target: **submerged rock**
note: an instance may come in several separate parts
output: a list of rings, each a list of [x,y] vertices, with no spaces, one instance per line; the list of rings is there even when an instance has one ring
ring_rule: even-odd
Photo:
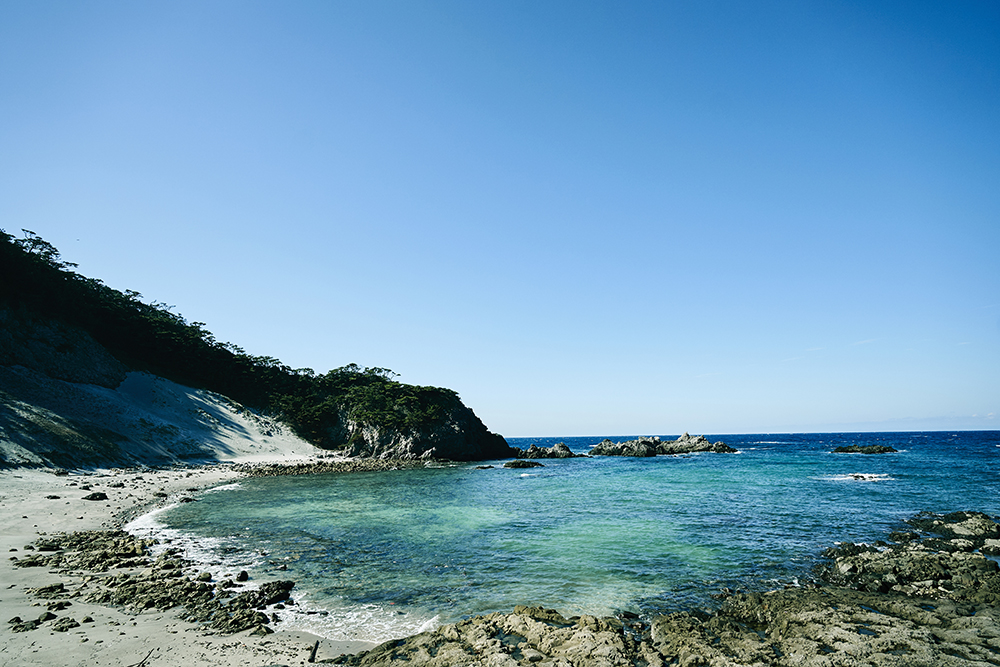
[[[536,461],[531,461],[519,459],[509,461],[503,464],[503,468],[522,469],[540,467],[544,467],[543,464]]]
[[[867,445],[863,446],[855,445],[850,445],[848,446],[839,446],[832,451],[835,453],[852,453],[871,454],[894,453],[899,451],[889,446],[881,445]]]

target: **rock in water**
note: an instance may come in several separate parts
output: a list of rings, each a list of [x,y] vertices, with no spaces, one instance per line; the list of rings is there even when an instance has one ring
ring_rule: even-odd
[[[635,440],[617,443],[607,439],[596,445],[591,449],[590,455],[611,456],[651,457],[658,455],[673,455],[700,452],[734,453],[738,451],[726,445],[720,441],[713,443],[701,435],[692,437],[688,433],[684,433],[679,439],[671,441],[663,441],[658,437],[641,437]]]
[[[522,469],[540,467],[544,467],[543,464],[536,461],[532,461],[518,459],[510,461],[503,464],[503,468]]]
[[[833,450],[836,453],[852,453],[871,454],[894,453],[899,451],[891,447],[883,445],[866,445],[864,446],[854,445],[848,446],[839,446]]]
[[[534,459],[549,458],[553,459],[570,458],[576,457],[565,443],[559,442],[548,448],[540,447],[533,444],[526,450],[518,448],[511,448],[516,452],[515,456],[519,459]]]

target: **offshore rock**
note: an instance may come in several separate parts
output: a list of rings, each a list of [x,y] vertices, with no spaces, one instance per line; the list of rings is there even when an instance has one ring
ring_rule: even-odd
[[[602,441],[593,447],[590,451],[590,455],[595,456],[619,456],[642,457],[653,457],[657,455],[657,446],[659,443],[659,438],[647,438],[641,437],[636,440],[614,443],[609,438]]]
[[[519,459],[540,459],[547,458],[552,459],[573,458],[579,456],[574,454],[565,443],[559,442],[550,447],[542,447],[532,444],[528,449],[512,448],[516,453],[515,457]]]
[[[515,460],[506,462],[503,464],[503,468],[516,469],[523,469],[539,467],[544,467],[544,465],[536,461],[531,461],[520,459],[515,459]]]
[[[651,457],[658,455],[674,455],[700,452],[737,453],[736,449],[732,448],[720,441],[713,443],[701,435],[693,437],[686,433],[676,440],[663,441],[658,437],[641,437],[635,440],[616,443],[606,439],[594,446],[590,451],[590,455],[615,456]]]
[[[850,445],[848,446],[839,446],[832,451],[835,453],[851,453],[872,454],[895,453],[899,451],[889,446],[881,445],[867,445],[863,446],[855,445]]]

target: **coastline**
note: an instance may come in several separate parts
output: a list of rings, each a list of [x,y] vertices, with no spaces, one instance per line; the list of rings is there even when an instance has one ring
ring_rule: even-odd
[[[5,622],[0,665],[44,665],[53,667],[100,664],[114,666],[176,664],[246,667],[252,665],[301,664],[307,660],[318,640],[317,661],[374,648],[374,643],[355,641],[333,641],[305,632],[276,630],[272,635],[254,636],[247,631],[219,635],[205,626],[177,619],[178,610],[132,612],[72,598],[70,607],[53,612],[58,617],[70,617],[79,622],[88,617],[94,620],[62,632],[52,629],[55,618],[32,631],[12,633],[8,618],[36,619],[47,610],[44,602],[29,594],[29,589],[60,583],[79,586],[88,574],[63,574],[44,567],[15,567],[11,558],[23,558],[36,552],[24,548],[39,538],[56,533],[98,530],[120,530],[132,519],[178,499],[183,494],[237,480],[246,474],[228,464],[210,464],[191,467],[73,471],[60,476],[50,469],[17,468],[0,471],[0,550],[5,555],[0,564],[0,619]],[[105,492],[107,500],[83,500],[93,492]],[[288,459],[266,460],[266,464],[296,463]]]
[[[555,610],[524,606],[441,626],[436,629],[380,644],[327,640],[307,632],[285,631],[275,622],[273,633],[254,634],[259,627],[223,635],[207,625],[179,619],[183,607],[139,612],[82,601],[106,582],[90,580],[119,574],[63,566],[15,567],[11,559],[47,559],[43,543],[57,533],[118,530],[137,517],[179,501],[187,494],[240,480],[252,472],[301,474],[315,466],[321,471],[393,468],[395,463],[291,457],[168,468],[57,471],[49,469],[11,469],[0,471],[0,509],[6,518],[0,528],[0,546],[8,555],[0,566],[0,612],[9,620],[0,653],[0,665],[111,665],[121,667],[186,664],[250,667],[331,663],[363,666],[540,665],[719,665],[912,666],[994,664],[1000,649],[1000,527],[995,518],[974,512],[918,515],[907,521],[912,529],[886,535],[891,543],[840,543],[823,554],[828,561],[817,582],[760,592],[725,591],[720,608],[712,613],[696,609],[649,618],[623,613],[615,617],[563,617]],[[198,568],[151,574],[157,579],[195,582]],[[29,589],[64,584],[60,602],[40,598]],[[13,618],[31,623],[47,612],[52,616],[29,631],[14,631]],[[107,499],[85,500],[93,492],[106,493]],[[146,562],[146,574],[159,568]]]

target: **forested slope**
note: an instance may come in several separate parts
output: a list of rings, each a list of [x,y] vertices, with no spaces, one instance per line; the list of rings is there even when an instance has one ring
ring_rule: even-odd
[[[59,344],[32,348],[31,343],[39,327],[73,339],[75,350],[87,349],[94,365],[102,368],[88,382],[113,386],[123,378],[124,369],[150,372],[182,385],[220,393],[240,403],[278,416],[302,438],[320,447],[371,456],[432,457],[465,460],[510,457],[510,450],[502,437],[491,433],[451,389],[410,385],[394,381],[392,372],[382,368],[364,368],[351,364],[319,375],[308,369],[293,369],[272,357],[251,355],[235,345],[217,340],[202,322],[189,322],[162,304],[142,302],[139,292],[114,290],[100,280],[75,273],[76,265],[63,261],[55,247],[29,230],[20,239],[0,229],[0,314],[4,329],[0,341],[0,365],[24,364],[58,378]]]

